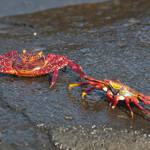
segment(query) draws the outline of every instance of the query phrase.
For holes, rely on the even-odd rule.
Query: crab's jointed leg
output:
[[[114,109],[117,104],[119,101],[119,99],[120,95],[115,95],[115,96],[112,101],[112,108]]]
[[[55,73],[53,74],[51,83],[50,88],[53,86],[57,78],[58,74],[58,70],[53,70],[53,68],[52,67],[46,68],[47,67],[39,69],[33,71],[33,76],[39,76],[53,72]]]
[[[73,62],[69,59],[67,57],[55,55],[56,54],[49,54],[46,59],[45,61],[45,65],[41,68],[38,68],[33,71],[33,76],[39,76],[45,74],[47,74],[51,72],[54,72],[52,79],[52,81],[50,87],[51,88],[55,82],[57,78],[58,74],[58,70],[62,68],[67,66],[69,64],[72,69],[78,73],[81,77],[86,76],[86,75],[83,71],[81,67],[82,66],[80,66],[77,64]]]
[[[3,73],[17,74],[16,69],[15,71],[12,67],[12,62],[9,58],[4,55],[0,55],[0,72]]]
[[[132,118],[133,118],[133,112],[131,108],[129,102],[130,104],[130,98],[126,97],[125,100],[126,104],[130,110]]]
[[[5,67],[12,67],[12,62],[9,58],[4,55],[0,55],[0,66]]]
[[[122,100],[122,96],[120,95],[115,95],[113,99],[113,97],[109,97],[112,99],[110,99],[111,101],[110,105],[111,103],[113,110],[117,104],[118,103],[121,98]],[[133,112],[130,106],[129,101],[130,103],[130,98],[128,97],[123,97],[126,99],[124,99],[126,103],[126,104],[130,110],[132,118],[133,118]],[[107,93],[108,93],[108,92],[107,91]]]
[[[84,82],[82,83],[76,83],[70,84],[68,88],[69,90],[70,91],[72,87],[78,86],[87,85],[90,83],[88,82]]]
[[[53,75],[52,78],[51,84],[50,87],[51,88],[54,84],[57,78],[58,74],[58,70],[55,70]]]
[[[132,97],[131,100],[132,104],[133,103],[138,107],[144,111],[148,114],[150,115],[150,112],[145,109],[137,102],[137,98]]]
[[[112,101],[113,99],[113,93],[109,90],[108,89],[106,96],[108,99]]]
[[[12,50],[14,51],[11,51],[3,56],[9,57],[9,55],[12,62],[13,63],[16,59],[18,56],[18,52],[16,50]]]
[[[71,68],[81,76],[81,79],[83,76],[83,78],[88,76],[83,72],[82,67],[77,64],[74,62],[70,60],[69,59],[68,63]]]
[[[68,63],[70,67],[82,77],[88,76],[83,72],[83,71],[81,66],[67,58],[68,57],[63,56],[59,56],[54,54],[49,54],[47,57],[46,61],[45,59],[45,66],[50,67],[52,67],[57,70],[59,69],[67,66]]]
[[[94,86],[88,89],[82,93],[82,98],[83,100],[85,95],[86,95],[95,89],[96,89],[96,86]]]
[[[86,85],[90,85],[88,84],[92,85],[92,82],[86,82],[82,83],[78,83],[70,84],[69,87],[69,91],[70,91],[72,87]],[[92,91],[96,88],[96,85],[93,84],[94,86],[88,89],[82,93],[82,99],[84,99],[84,96],[91,92]],[[94,82],[93,81],[93,83],[94,83]]]
[[[118,79],[103,79],[103,81],[109,83],[109,81],[115,81],[120,82],[120,80]]]
[[[139,95],[139,99],[145,103],[145,104],[150,105],[150,96],[145,95],[142,93],[137,94]]]
[[[13,74],[17,75],[17,73],[13,68],[5,67],[0,67],[0,72],[2,73],[6,73]]]
[[[94,86],[88,89],[82,93],[82,99],[84,99],[84,96],[91,92],[92,91],[97,88],[97,89],[104,90],[105,92],[105,88],[107,90],[108,89],[105,85],[101,83],[94,82],[88,81],[90,82],[78,83],[70,84],[69,87],[69,91],[70,91],[72,87],[86,85],[90,85]]]

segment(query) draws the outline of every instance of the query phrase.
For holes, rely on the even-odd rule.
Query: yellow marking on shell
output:
[[[23,50],[23,54],[27,53],[26,52],[26,50]]]
[[[84,96],[88,93],[84,92],[82,94],[82,99],[84,99]]]
[[[118,90],[122,88],[123,87],[119,84],[112,81],[110,81],[110,85],[115,89],[119,89]]]

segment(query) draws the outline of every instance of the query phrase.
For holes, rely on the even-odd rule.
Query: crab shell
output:
[[[33,72],[40,69],[41,67],[42,69],[45,65],[45,58],[43,54],[42,55],[42,51],[40,52],[27,52],[24,50],[23,49],[23,53],[18,56],[14,62],[12,66],[18,73],[18,75],[28,77],[32,77],[36,75],[34,74],[31,73]]]
[[[118,94],[124,97],[128,96],[131,97],[138,97],[138,92],[137,92],[133,89],[132,88],[121,83],[122,82],[114,81],[110,80],[109,82],[111,89],[117,90],[119,93]]]

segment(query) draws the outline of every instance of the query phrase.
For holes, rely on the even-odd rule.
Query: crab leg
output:
[[[12,62],[14,62],[18,56],[18,52],[16,50],[12,50],[14,51],[11,51],[3,56],[9,57],[11,55],[10,59],[11,59]]]
[[[97,83],[108,84],[104,82],[99,80],[95,79],[94,78],[85,76],[84,79],[87,80]]]
[[[53,75],[52,78],[51,84],[50,87],[51,88],[55,82],[57,78],[58,74],[58,70],[55,70]]]
[[[108,89],[106,96],[108,99],[109,101],[110,99],[110,107],[112,105],[114,97],[113,98],[113,93],[109,90]]]
[[[0,66],[5,67],[12,67],[12,62],[9,58],[4,55],[0,55]]]
[[[80,66],[66,57],[62,56],[59,56],[54,54],[49,54],[47,57],[46,61],[45,59],[45,66],[49,66],[51,67],[55,66],[57,69],[57,70],[63,67],[67,66],[68,63],[72,69],[76,72],[82,77],[87,76],[83,71],[81,66]],[[57,61],[59,62],[57,65]],[[54,69],[55,71],[55,68]]]
[[[90,82],[76,83],[70,84],[69,87],[69,91],[70,91],[72,87],[78,86],[87,85],[89,84],[90,85],[96,86],[97,89],[104,90],[105,92],[105,88],[108,88],[106,86],[100,83],[92,82],[90,80]]]
[[[70,60],[68,61],[74,64],[73,65],[78,67],[79,69],[83,71],[82,67],[76,63]],[[69,63],[69,65],[70,65],[70,64]]]
[[[78,83],[70,84],[69,87],[69,91],[70,91],[72,87],[86,85],[90,84],[88,85],[92,85],[94,86],[88,89],[82,93],[82,98],[83,100],[85,95],[86,95],[95,89],[95,88],[106,91],[107,90],[109,89],[104,85],[100,83],[94,82],[86,82],[82,83]],[[113,99],[113,98],[112,97],[112,99]]]
[[[129,102],[130,100],[127,96],[125,99],[126,104],[130,110],[132,118],[133,118],[133,112],[131,108]]]
[[[87,75],[83,72],[82,67],[77,64],[74,62],[70,60],[69,59],[68,63],[72,69],[76,72],[82,77],[85,78],[83,77],[87,77]]]
[[[110,81],[116,81],[120,82],[120,80],[118,79],[103,79],[103,81],[108,83]]]
[[[139,93],[139,99],[145,103],[145,104],[150,105],[150,96],[147,96],[142,93]]]
[[[108,89],[106,96],[107,94],[107,98],[110,100],[111,100],[115,99],[113,97],[113,93],[109,90]]]
[[[33,75],[34,76],[40,76],[44,74],[49,74],[47,73],[53,72],[53,68],[49,67],[50,68],[43,68],[38,70],[34,70]],[[53,86],[57,78],[58,74],[58,70],[54,70],[54,74],[53,74],[51,83],[50,88]]]
[[[115,95],[115,96],[112,101],[112,108],[114,109],[118,102],[119,102],[120,96],[121,95]]]
[[[88,82],[84,82],[82,83],[76,83],[70,84],[68,88],[69,90],[70,91],[72,87],[78,86],[87,85],[90,83]]]
[[[115,95],[115,96],[111,102],[112,106],[112,108],[116,108],[115,107],[121,98],[121,101],[123,97],[120,95]],[[133,112],[130,106],[129,101],[130,100],[127,96],[125,99],[126,104],[130,110],[132,118],[133,118]]]
[[[84,96],[91,92],[92,91],[97,87],[95,86],[92,87],[88,89],[82,93],[82,99],[84,99]]]
[[[106,86],[106,87],[109,86],[109,81],[116,81],[120,82],[120,80],[118,79],[103,79],[103,81],[95,79],[95,78],[85,76],[84,79],[94,82],[98,83],[96,84],[100,83]],[[105,91],[105,90],[104,89],[104,91]]]
[[[138,104],[136,99],[135,98],[131,98],[131,102],[133,103],[138,107],[144,111],[148,114],[150,115],[150,112],[145,109],[139,104]]]
[[[3,73],[16,74],[17,76],[17,72],[12,68],[6,67],[0,67],[0,72]]]
[[[0,67],[1,65],[0,70],[1,73],[5,73],[16,74],[16,72],[12,67],[12,61],[4,55],[0,55]]]

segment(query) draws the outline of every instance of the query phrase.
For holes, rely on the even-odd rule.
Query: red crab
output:
[[[78,83],[70,84],[69,87],[69,92],[71,88],[71,87],[78,86],[87,85],[91,85],[93,86],[82,93],[82,99],[84,99],[84,96],[89,93],[93,90],[95,89],[99,89],[107,92],[107,97],[110,101],[110,105],[112,105],[112,108],[116,108],[115,107],[119,101],[120,100],[121,100],[125,101],[127,105],[130,110],[132,118],[133,118],[133,111],[132,111],[129,103],[133,103],[138,107],[144,111],[148,114],[150,115],[150,112],[149,112],[145,109],[139,104],[139,101],[143,101],[145,104],[150,105],[150,96],[147,96],[141,93],[136,92],[135,90],[130,87],[123,84],[119,81],[119,79],[112,80],[110,79],[105,79],[102,81],[96,79],[85,77],[86,80],[90,80],[89,81],[82,83]]]
[[[13,74],[15,75],[27,77],[32,77],[39,76],[47,74],[51,72],[54,72],[50,88],[52,87],[52,86],[55,82],[58,75],[58,70],[62,68],[67,66],[69,64],[71,68],[75,71],[82,77],[86,76],[82,69],[79,65],[67,58],[67,57],[54,54],[49,54],[46,59],[45,57],[42,52],[43,51],[37,52],[27,52],[25,49],[19,56],[17,51],[14,50],[4,55],[0,55],[0,72],[3,73]]]

